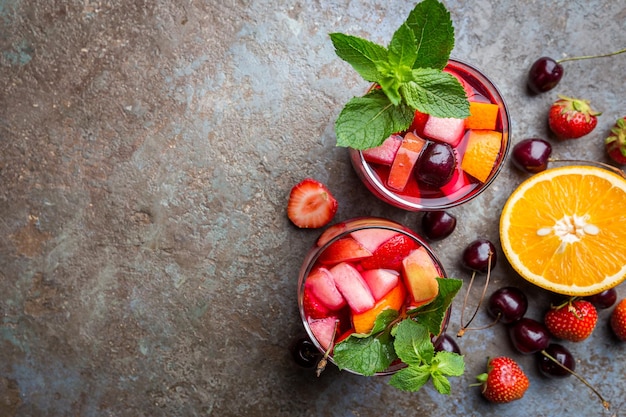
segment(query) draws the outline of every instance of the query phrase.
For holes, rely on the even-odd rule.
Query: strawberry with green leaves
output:
[[[521,399],[529,387],[529,380],[519,365],[512,359],[508,357],[502,356],[491,359],[488,363],[487,368],[487,372],[476,376],[482,389],[481,393],[487,400],[493,403],[506,403]]]
[[[556,136],[560,140],[577,139],[590,133],[597,126],[597,118],[601,113],[594,111],[591,107],[589,101],[558,95],[559,99],[554,102],[550,109],[548,119],[550,129]]]
[[[613,311],[610,318],[610,324],[611,328],[616,336],[622,341],[626,341],[626,299],[622,299]]]
[[[596,325],[598,318],[597,309],[588,301],[574,298],[569,300],[565,303],[553,307],[544,315],[544,322],[549,331],[554,337],[575,342],[582,341],[591,335]]]
[[[605,140],[605,147],[609,157],[617,163],[622,165],[626,164],[626,115],[624,118],[618,119],[611,130],[611,134]]]

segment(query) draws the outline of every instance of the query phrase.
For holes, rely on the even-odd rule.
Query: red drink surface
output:
[[[361,179],[370,191],[380,199],[394,206],[411,211],[426,210],[441,210],[461,204],[475,197],[493,181],[498,173],[509,149],[509,118],[506,106],[496,87],[479,71],[468,65],[458,61],[450,60],[445,70],[458,78],[466,90],[469,102],[490,103],[497,107],[497,115],[493,130],[500,133],[502,138],[495,162],[491,163],[485,168],[488,176],[481,181],[466,172],[461,165],[467,149],[470,129],[465,125],[459,139],[451,142],[456,161],[456,167],[451,179],[442,187],[433,187],[417,180],[415,175],[411,175],[405,188],[401,191],[388,186],[391,165],[372,161],[360,151],[350,149],[351,160],[354,168]],[[423,129],[428,116],[418,114],[410,130],[428,141],[442,142],[442,140],[428,135]],[[405,136],[407,132],[399,132],[399,136]],[[446,129],[445,125],[438,130]]]
[[[427,287],[435,278],[446,277],[443,267],[426,243],[413,231],[397,223],[384,219],[367,217],[349,220],[329,227],[319,238],[306,257],[300,272],[298,296],[301,317],[308,334],[321,352],[344,339],[353,333],[368,333],[378,313],[389,307],[401,313],[429,302],[434,296]],[[401,362],[391,367],[386,373],[394,372],[403,367]],[[433,278],[422,280],[421,275]],[[448,324],[446,320],[441,330]]]

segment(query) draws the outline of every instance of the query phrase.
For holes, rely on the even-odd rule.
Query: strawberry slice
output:
[[[356,240],[350,236],[342,238],[334,242],[329,246],[326,249],[319,257],[319,262],[326,265],[330,265],[342,262],[355,261],[372,256],[372,252],[371,252]]]
[[[325,306],[313,293],[310,286],[305,286],[303,296],[303,306],[304,312],[306,316],[314,319],[318,319],[326,317],[329,315],[330,309]]]
[[[327,225],[332,219],[337,211],[338,205],[336,200],[325,185],[311,178],[307,178],[302,181],[293,187],[290,193],[287,209],[287,214],[290,220],[297,226],[301,228],[317,228]]]
[[[416,110],[415,113],[414,119],[411,125],[407,131],[414,132],[418,136],[423,136],[423,132],[427,121],[428,121],[429,115]]]
[[[402,260],[410,253],[418,247],[417,243],[412,239],[402,233],[398,233],[379,246],[377,250],[373,252],[372,256],[361,261],[361,264],[364,269],[391,269],[399,272],[402,267]]]

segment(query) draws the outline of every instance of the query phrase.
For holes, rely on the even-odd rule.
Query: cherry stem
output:
[[[339,320],[336,319],[331,340],[328,347],[323,356],[318,363],[316,367],[316,377],[320,377],[321,373],[324,371],[328,362],[328,357],[334,345],[334,342],[336,335]]]
[[[574,159],[557,159],[549,158],[548,161],[551,162],[558,162],[573,163],[571,162],[580,163],[584,163],[601,167],[611,171],[622,177],[626,179],[626,173],[622,170],[612,165],[597,161],[576,160]]]
[[[610,403],[606,400],[603,397],[594,387],[581,376],[569,368],[564,365],[544,350],[542,350],[541,353],[550,360],[552,361],[578,379],[585,385],[599,398],[602,403],[603,407],[610,410]]]
[[[604,57],[608,57],[626,52],[626,48],[620,50],[605,54],[595,55],[584,56],[572,57],[563,58],[559,60],[556,60],[557,63],[560,63],[568,61],[580,60],[596,58]]]
[[[457,332],[457,337],[462,337],[467,330],[478,330],[490,327],[494,325],[498,322],[500,316],[492,323],[486,326],[475,328],[469,328],[469,326],[476,316],[480,308],[485,297],[487,288],[490,280],[491,266],[492,254],[490,251],[488,258],[488,266],[486,279],[483,288],[481,296],[474,312],[469,321],[463,326],[463,321],[464,311],[466,307],[469,293],[476,274],[476,272],[473,273],[465,296],[463,304],[463,308],[461,312],[461,327],[458,333]]]

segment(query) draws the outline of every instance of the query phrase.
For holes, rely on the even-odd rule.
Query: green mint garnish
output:
[[[430,339],[430,333],[425,326],[411,320],[404,320],[396,327],[394,347],[398,356],[407,366],[393,375],[390,380],[390,384],[399,389],[407,391],[417,391],[432,378],[434,387],[442,394],[450,394],[451,388],[447,376],[462,376],[465,367],[463,356],[450,352],[435,352],[434,347]]]
[[[361,97],[351,99],[342,110],[335,124],[338,145],[360,149],[365,149],[378,146],[391,134],[408,129],[416,110],[439,117],[466,118],[469,114],[469,106],[464,89],[454,76],[442,71],[447,63],[454,44],[454,30],[448,10],[438,0],[424,0],[413,8],[406,21],[396,30],[387,48],[361,38],[334,32],[330,36],[338,56],[350,64],[364,80],[377,84],[381,88]]]
[[[437,390],[444,394],[450,394],[450,385],[447,376],[461,376],[464,370],[464,361],[462,356],[447,352],[435,352],[430,335],[439,333],[447,310],[463,284],[461,280],[449,278],[438,278],[439,293],[433,301],[421,307],[407,311],[405,317],[400,317],[397,311],[390,309],[384,310],[377,316],[373,329],[367,334],[353,334],[335,346],[333,358],[339,369],[350,369],[367,376],[384,371],[398,358],[408,366],[392,376],[390,383],[399,389],[411,391],[419,390],[430,378]]]

